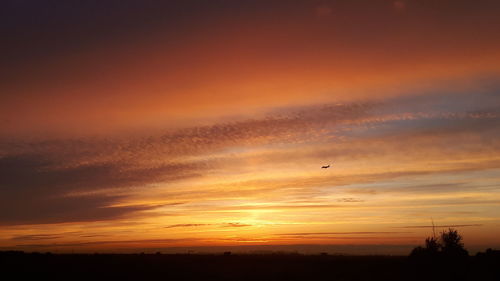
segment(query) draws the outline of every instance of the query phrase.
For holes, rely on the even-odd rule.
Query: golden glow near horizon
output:
[[[110,15],[97,13],[94,20],[108,29],[97,31],[73,18],[100,9],[67,7],[33,16],[43,22],[52,12],[59,25],[38,27],[41,35],[31,47],[16,45],[33,39],[34,23],[13,17],[5,20],[29,34],[7,43],[8,69],[0,82],[0,248],[39,251],[137,251],[175,247],[255,245],[385,245],[389,254],[393,246],[415,246],[430,234],[431,219],[440,229],[455,227],[464,235],[466,246],[476,249],[500,245],[500,75],[499,4],[487,1],[427,1],[372,1],[341,5],[335,1],[307,1],[286,5],[277,1],[257,2],[253,4],[227,3],[225,9],[176,3],[141,7],[155,19],[146,20],[131,13],[136,4],[125,5]],[[66,33],[65,23],[83,35],[77,38]],[[128,24],[136,27],[126,34],[118,32]],[[170,16],[160,17],[152,11],[164,9]],[[54,42],[49,39],[58,36],[68,41]],[[176,15],[183,10],[187,18]]]

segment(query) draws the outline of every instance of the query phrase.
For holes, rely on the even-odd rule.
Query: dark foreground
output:
[[[425,261],[421,260],[417,261],[405,257],[371,256],[300,255],[296,254],[234,255],[208,255],[184,254],[174,255],[152,254],[30,254],[19,252],[0,252],[0,268],[3,276],[9,276],[7,280],[386,280],[500,280],[500,259],[498,254],[474,256],[460,261],[449,261],[439,260]]]

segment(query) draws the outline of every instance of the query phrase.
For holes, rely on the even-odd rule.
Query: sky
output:
[[[479,0],[321,1],[130,1],[20,1],[6,0],[0,6],[0,249],[9,250],[71,252],[102,252],[175,251],[227,249],[270,249],[326,252],[406,254],[432,234],[432,223],[437,232],[453,227],[463,235],[466,248],[477,250],[500,246],[500,2]]]

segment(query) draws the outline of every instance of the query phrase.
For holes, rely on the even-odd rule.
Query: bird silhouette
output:
[[[326,169],[330,167],[330,164],[329,164],[325,166],[320,167],[323,169]]]

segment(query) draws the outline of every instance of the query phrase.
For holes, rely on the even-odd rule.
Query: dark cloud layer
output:
[[[399,228],[446,228],[471,227],[479,227],[484,225],[482,224],[455,224],[453,225],[427,225],[409,226],[404,226]]]
[[[295,233],[282,233],[277,235],[288,236],[299,236],[318,235],[374,235],[379,234],[383,235],[394,234],[411,233],[413,232],[391,232],[378,231],[374,232],[315,232]]]
[[[165,226],[165,228],[169,228],[188,227],[197,227],[215,225],[213,224],[199,223],[201,224],[177,224],[173,225]],[[231,222],[227,223],[215,224],[223,227],[246,227],[251,226],[253,225],[234,222]]]
[[[207,226],[212,224],[177,224],[173,225],[165,226],[165,228],[171,228],[186,227],[190,227]]]
[[[20,244],[15,246],[22,248],[44,248],[67,247],[86,247],[91,246],[114,245],[136,245],[155,244],[163,244],[167,246],[170,244],[181,242],[190,242],[202,240],[203,239],[189,238],[182,238],[180,239],[156,239],[140,240],[142,239],[134,240],[125,240],[119,241],[115,240],[105,241],[80,242],[68,243],[63,243],[41,244]]]
[[[110,207],[111,204],[118,202],[123,197],[113,196],[93,196],[61,198],[31,197],[33,195],[27,195],[21,198],[12,196],[4,193],[2,196],[2,203],[0,219],[0,225],[34,224],[47,223],[60,223],[90,221],[97,221],[121,218],[125,215],[139,211],[155,208],[157,206],[136,206]]]
[[[0,158],[0,224],[16,224],[49,223],[81,221],[91,221],[117,218],[129,213],[149,209],[157,206],[137,206],[115,207],[110,206],[123,200],[125,196],[96,194],[77,196],[70,196],[71,192],[90,192],[110,188],[140,187],[146,184],[162,181],[174,180],[185,177],[192,177],[197,175],[184,173],[188,169],[181,165],[165,165],[148,169],[141,168],[129,169],[126,163],[100,163],[67,168],[54,168],[55,163],[48,161],[43,155],[35,154],[13,155]]]
[[[22,241],[31,240],[47,240],[60,238],[65,236],[58,234],[35,234],[33,235],[22,235],[11,238],[11,240],[18,240]]]

